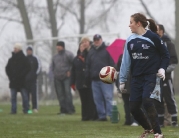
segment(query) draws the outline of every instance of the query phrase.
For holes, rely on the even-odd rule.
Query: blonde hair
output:
[[[80,43],[83,43],[85,41],[89,41],[90,43],[90,41],[89,37],[82,37],[80,41]]]
[[[21,50],[22,50],[22,44],[19,43],[15,43],[14,48]]]

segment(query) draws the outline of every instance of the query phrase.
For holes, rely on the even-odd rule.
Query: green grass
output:
[[[18,105],[18,113],[15,115],[9,115],[10,108],[10,104],[0,104],[0,109],[3,109],[0,113],[0,138],[137,138],[143,131],[141,127],[135,127],[123,126],[124,120],[123,104],[121,103],[117,106],[120,111],[120,122],[116,124],[112,124],[110,121],[106,122],[99,122],[93,121],[85,122],[79,121],[81,120],[80,111],[80,106],[79,102],[75,102],[76,114],[72,115],[60,116],[56,114],[60,108],[56,105],[40,105],[40,109],[38,114],[34,114],[24,115],[21,110],[21,105]],[[165,138],[179,138],[179,128],[166,127],[162,129],[162,130],[165,135]],[[177,101],[179,104],[179,97],[177,97]],[[152,134],[149,138],[153,138]]]

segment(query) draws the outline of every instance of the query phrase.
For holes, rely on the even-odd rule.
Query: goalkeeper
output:
[[[165,78],[165,71],[169,63],[169,54],[167,49],[163,42],[156,33],[157,33],[157,27],[153,19],[147,19],[144,15],[140,13],[136,13],[131,16],[129,26],[133,34],[127,39],[124,49],[124,53],[121,65],[120,72],[120,91],[123,92],[125,87],[125,83],[130,70],[132,78],[131,82],[130,105],[130,110],[135,120],[139,122],[139,123],[144,129],[144,131],[140,137],[141,138],[146,138],[150,133],[154,133],[154,138],[164,138],[159,125],[158,116],[152,99],[150,98],[151,94],[154,90],[156,83],[157,76],[164,80]],[[141,109],[141,104],[147,113],[148,119]],[[150,30],[146,29],[147,25]]]

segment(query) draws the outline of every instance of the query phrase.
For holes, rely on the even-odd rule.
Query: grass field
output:
[[[99,122],[93,121],[83,122],[79,120],[81,119],[80,112],[80,103],[75,101],[76,112],[74,115],[70,115],[60,116],[56,114],[60,108],[56,105],[41,105],[40,108],[39,113],[35,114],[23,115],[21,109],[21,105],[18,105],[18,113],[15,115],[9,115],[10,108],[10,104],[0,104],[0,110],[1,108],[0,117],[0,138],[137,138],[143,131],[141,127],[135,127],[123,126],[124,120],[123,104],[118,104],[118,108],[120,112],[120,122],[116,124],[112,124],[110,121],[104,122]],[[165,135],[165,138],[179,138],[179,128],[166,127],[162,129],[162,130]],[[179,97],[177,97],[177,101],[179,104]],[[149,138],[153,138],[152,134]]]

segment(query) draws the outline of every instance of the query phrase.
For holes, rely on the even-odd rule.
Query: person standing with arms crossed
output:
[[[136,14],[131,15],[130,22],[129,26],[133,34],[127,39],[126,44],[124,49],[124,53],[120,70],[120,91],[123,92],[129,71],[131,72],[132,77],[131,84],[130,105],[130,109],[131,113],[136,121],[138,121],[140,125],[144,128],[144,133],[138,138],[146,138],[150,133],[154,133],[154,138],[164,138],[159,125],[158,116],[153,101],[150,96],[154,89],[155,88],[157,76],[164,80],[165,78],[165,70],[167,69],[169,61],[169,54],[167,49],[163,42],[156,33],[157,31],[157,27],[155,23],[152,19],[147,19],[143,14],[139,13],[134,13]],[[148,119],[144,113],[141,109],[141,104],[146,112]],[[148,26],[149,30],[144,29]]]

